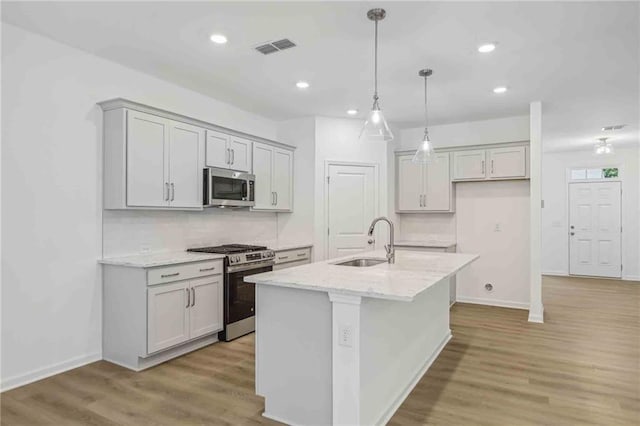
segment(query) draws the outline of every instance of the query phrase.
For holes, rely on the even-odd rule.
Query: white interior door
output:
[[[182,123],[172,121],[170,129],[170,154],[169,158],[170,198],[170,206],[175,207],[202,207],[202,163],[200,157],[201,148],[204,142],[204,129]]]
[[[152,207],[168,206],[168,154],[165,150],[168,146],[168,120],[145,113],[134,111],[128,111],[127,138],[127,205],[131,206]]]
[[[609,277],[621,277],[621,189],[620,182],[593,182],[589,183],[569,183],[570,221],[569,237],[570,243],[570,274]]]
[[[376,166],[370,165],[338,165],[330,164],[328,170],[328,188],[327,192],[328,214],[328,249],[327,258],[334,258],[375,248],[374,244],[369,242],[370,238],[367,234],[369,226],[377,213],[377,199],[378,187]]]

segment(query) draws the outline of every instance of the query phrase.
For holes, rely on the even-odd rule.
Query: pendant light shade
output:
[[[607,142],[608,138],[604,137],[605,138],[600,138],[597,140],[601,141],[595,145],[594,148],[594,154],[599,155],[609,155],[614,153],[613,145],[612,144]]]
[[[374,91],[372,108],[368,115],[360,134],[360,139],[367,139],[373,141],[389,141],[393,140],[393,135],[388,125],[380,108],[377,87],[377,73],[378,39],[378,21],[383,20],[386,15],[385,9],[377,8],[368,11],[367,16],[370,20],[374,21],[375,28],[374,41]]]
[[[418,72],[418,75],[424,78],[424,97],[425,119],[425,127],[423,139],[417,149],[412,161],[416,163],[428,163],[432,161],[434,156],[434,149],[429,136],[427,124],[428,124],[427,107],[427,79],[432,73],[432,69],[423,69]]]

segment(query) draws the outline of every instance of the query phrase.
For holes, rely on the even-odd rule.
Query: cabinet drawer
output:
[[[299,249],[282,251],[276,253],[275,262],[276,265],[279,264],[298,261],[310,259],[310,251],[309,247],[304,249]]]
[[[154,285],[211,275],[221,274],[223,271],[223,265],[221,260],[210,261],[198,262],[162,267],[155,268],[148,270],[147,280],[149,285]]]

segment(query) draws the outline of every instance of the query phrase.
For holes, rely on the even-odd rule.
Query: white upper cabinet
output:
[[[253,144],[253,173],[256,177],[255,190],[255,197],[256,203],[252,210],[292,211],[293,198],[293,151],[255,142]]]
[[[397,160],[397,212],[453,212],[452,191],[450,173],[450,160],[449,153],[436,153],[432,162],[426,164],[412,163],[413,155],[398,155]]]
[[[508,146],[498,146],[485,149],[463,150],[453,152],[453,181],[467,181],[511,179],[528,179],[527,156],[528,148],[524,145],[510,145]]]
[[[105,163],[104,192],[104,207],[108,209],[154,208],[202,209],[202,176],[205,129],[150,114],[132,110],[117,109],[105,112],[104,159]]]
[[[465,180],[484,179],[486,176],[486,165],[485,150],[469,150],[465,151],[459,151],[453,152],[453,180]]]
[[[526,176],[526,146],[514,146],[512,147],[496,148],[487,150],[489,171],[489,177],[494,178],[522,178]]]
[[[168,171],[168,153],[164,150],[168,146],[169,136],[169,120],[136,111],[129,111],[126,131],[127,135],[126,154],[127,187],[126,198],[127,206],[142,207],[166,207],[168,203],[169,186]]]
[[[251,172],[251,150],[252,142],[249,140],[210,130],[207,130],[206,157],[206,166],[230,169],[245,172]]]

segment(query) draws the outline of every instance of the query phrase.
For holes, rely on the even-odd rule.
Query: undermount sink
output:
[[[353,259],[339,263],[335,263],[335,265],[341,266],[364,267],[368,267],[376,265],[387,262],[385,259],[367,258],[356,258],[358,259]]]

